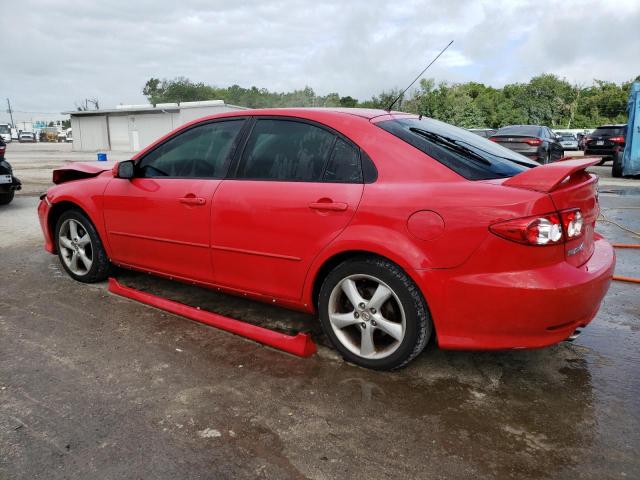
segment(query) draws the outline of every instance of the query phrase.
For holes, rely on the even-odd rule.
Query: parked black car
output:
[[[497,131],[496,129],[482,128],[472,128],[467,130],[471,132],[484,138],[488,138],[495,134]]]
[[[564,156],[564,150],[560,142],[560,137],[554,133],[551,129],[545,126],[525,125],[513,125],[500,128],[489,140],[493,141],[501,145],[536,161],[542,164],[550,163],[559,159]]]
[[[15,191],[21,189],[21,183],[13,174],[12,168],[5,158],[6,145],[2,139],[0,139],[0,205],[8,204],[13,200]]]
[[[603,157],[601,164],[609,160],[613,160],[617,153],[624,150],[627,125],[624,124],[620,125],[605,125],[599,127],[586,138],[584,151],[585,155],[597,155]]]

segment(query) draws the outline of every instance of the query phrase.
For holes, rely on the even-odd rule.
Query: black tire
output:
[[[0,205],[5,205],[10,203],[14,198],[15,192],[12,190],[6,193],[0,193]]]
[[[107,256],[100,238],[94,226],[87,216],[82,211],[75,209],[71,209],[62,213],[56,224],[55,233],[56,246],[60,262],[69,276],[78,281],[85,283],[94,283],[107,279],[111,272],[112,266]],[[69,267],[64,257],[64,253],[65,249],[61,248],[60,239],[61,228],[67,220],[73,220],[81,225],[85,232],[89,235],[90,239],[91,254],[92,260],[91,267],[83,274],[74,273]]]
[[[321,287],[318,300],[320,321],[324,332],[345,360],[363,367],[378,370],[390,370],[402,368],[422,352],[431,336],[433,329],[431,318],[427,305],[418,287],[399,266],[383,258],[363,256],[347,260],[333,269],[325,279]],[[402,339],[391,353],[383,358],[366,358],[353,352],[343,344],[336,334],[330,320],[330,299],[332,293],[347,277],[361,275],[375,277],[388,286],[396,296],[389,300],[399,301],[405,317],[405,327]],[[371,321],[373,333],[378,329],[375,322]],[[364,323],[351,326],[358,330],[360,325],[364,328]],[[385,339],[384,334],[380,333],[377,338]],[[382,314],[383,302],[378,313]]]
[[[620,178],[623,176],[622,171],[622,152],[618,152],[613,158],[612,173],[612,177],[616,178]]]

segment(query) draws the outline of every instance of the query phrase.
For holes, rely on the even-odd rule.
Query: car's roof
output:
[[[277,114],[290,114],[293,116],[305,116],[305,114],[311,114],[319,112],[333,113],[351,115],[368,119],[391,114],[401,114],[405,112],[393,111],[391,112],[381,109],[351,108],[331,107],[316,107],[312,108],[300,107],[301,108],[280,108],[258,109],[250,109],[233,112],[239,115],[267,115],[272,113]]]
[[[500,128],[500,129],[510,127],[526,127],[543,128],[543,126],[539,125],[521,124],[514,124],[512,125],[505,125],[501,127]]]

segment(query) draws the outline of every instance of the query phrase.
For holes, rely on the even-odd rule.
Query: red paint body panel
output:
[[[503,181],[502,185],[529,189],[547,193],[554,190],[568,177],[574,173],[581,171],[590,166],[597,164],[600,159],[577,159],[551,163],[542,168],[534,168]]]
[[[316,353],[317,349],[309,334],[299,333],[294,336],[287,335],[234,319],[186,305],[121,285],[117,280],[109,278],[109,292],[147,304],[174,314],[178,315],[236,334],[265,345],[302,357],[308,357]]]
[[[209,226],[213,196],[221,180],[135,178],[131,180],[112,178],[105,191],[102,211],[109,242],[112,248],[111,259],[117,263],[133,265],[143,269],[151,270],[200,281],[211,282],[212,275]],[[187,198],[202,199],[203,204],[185,204],[181,200]]]
[[[301,298],[304,279],[311,263],[318,253],[344,230],[355,213],[363,191],[363,184],[346,184],[224,180],[216,192],[213,204],[211,225],[212,251],[215,283],[284,299],[295,300]],[[340,211],[323,210],[312,204],[329,202],[344,204],[346,209]]]
[[[537,348],[554,344],[567,338],[578,327],[585,326],[593,319],[610,284],[615,258],[610,244],[600,237],[596,236],[594,253],[586,264],[577,268],[557,258],[540,259],[540,266],[531,268],[531,262],[525,260],[529,246],[515,244],[511,252],[496,253],[497,248],[504,247],[505,240],[497,238],[488,240],[463,267],[441,271],[425,270],[417,273],[417,282],[428,298],[437,298],[438,302],[430,302],[440,348],[477,349]],[[533,247],[539,253],[547,249]]]
[[[372,110],[314,109],[273,109],[230,112],[190,122],[133,157],[138,160],[159,143],[193,124],[216,118],[262,115],[303,118],[323,124],[343,134],[367,153],[377,168],[377,180],[363,184],[305,183],[249,180],[117,179],[106,171],[93,178],[67,182],[51,188],[39,208],[47,250],[54,251],[48,217],[59,202],[74,202],[91,217],[112,260],[125,266],[158,274],[310,312],[315,311],[315,294],[323,266],[337,255],[366,252],[384,256],[401,266],[420,288],[432,313],[438,342],[442,347],[484,349],[539,347],[560,341],[593,318],[608,287],[615,261],[611,245],[594,233],[597,211],[595,179],[583,171],[594,160],[570,160],[537,167],[505,180],[470,181],[374,124],[408,115]],[[501,238],[491,233],[488,226],[501,221],[554,213],[569,208],[581,208],[586,222],[582,237],[551,246],[529,246]],[[192,195],[204,201],[197,205],[181,203],[180,198]],[[334,210],[318,210],[318,203],[333,201]]]

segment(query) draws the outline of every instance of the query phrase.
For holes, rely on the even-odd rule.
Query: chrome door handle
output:
[[[343,211],[347,210],[348,205],[346,203],[334,202],[314,202],[309,204],[309,208],[316,210],[335,211]]]
[[[194,197],[188,196],[179,199],[181,203],[189,205],[205,205],[207,201],[203,198],[199,197],[192,196]]]

